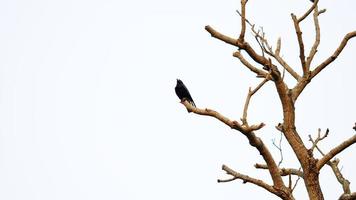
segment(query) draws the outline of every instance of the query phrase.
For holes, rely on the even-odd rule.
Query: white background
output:
[[[230,129],[214,119],[188,114],[174,93],[176,78],[182,79],[189,89],[198,107],[214,109],[233,119],[240,119],[248,87],[257,85],[260,81],[236,59],[231,56],[235,48],[213,38],[204,30],[204,26],[209,24],[223,33],[237,38],[240,28],[240,20],[235,10],[239,8],[239,0],[212,1],[208,0],[153,1],[77,0],[48,1],[44,0],[1,0],[0,5],[0,199],[9,200],[84,200],[114,199],[131,200],[154,199],[158,200],[205,199],[244,199],[246,195],[254,199],[277,199],[273,195],[250,184],[243,184],[239,181],[218,184],[215,179],[228,177],[221,169],[221,165],[225,164],[238,171],[271,182],[268,172],[254,169],[253,164],[263,161],[257,151],[249,146],[245,137]],[[308,134],[316,134],[318,128],[330,130],[330,136],[319,145],[326,151],[354,134],[352,127],[356,119],[356,108],[355,103],[356,43],[354,38],[334,63],[314,79],[298,100],[296,107],[298,131],[309,148]],[[282,55],[297,71],[301,72],[297,42],[290,15],[293,12],[300,16],[311,4],[308,0],[250,0],[247,6],[247,18],[258,27],[263,26],[269,40],[275,46],[278,37],[282,38]],[[345,34],[356,29],[356,2],[352,0],[321,0],[320,8],[326,8],[327,12],[320,17],[322,36],[319,51],[312,66],[316,65],[328,57],[336,48]],[[281,108],[273,83],[268,83],[251,101],[249,113],[249,123],[263,122],[268,125],[257,133],[267,144],[278,162],[279,153],[271,141],[280,137],[274,126],[282,121]],[[322,187],[326,199],[336,199],[342,191],[330,169],[326,167],[321,172]],[[351,188],[355,188],[355,145],[337,156],[342,159],[340,166],[344,174],[351,182]],[[311,19],[302,23],[303,36],[308,53],[315,35]],[[283,139],[284,167],[299,167],[285,140]],[[301,180],[295,193],[296,199],[306,199],[306,191]],[[246,34],[250,43],[257,47],[249,29]],[[292,86],[295,82],[289,78],[288,83]]]

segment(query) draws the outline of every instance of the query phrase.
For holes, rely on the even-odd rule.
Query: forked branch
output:
[[[330,161],[329,160],[326,164],[330,166],[337,180],[341,185],[345,194],[349,194],[351,193],[350,186],[350,182],[345,178],[341,172],[341,171],[338,166],[340,160],[336,158],[334,160]],[[318,135],[316,139],[314,141],[310,135],[309,134],[309,139],[312,143],[313,144],[311,149],[310,150],[312,151],[316,148],[320,153],[322,156],[326,156],[325,155],[322,150],[318,147],[318,143],[327,137],[328,133],[329,133],[329,129],[327,129],[325,134],[322,137],[320,134],[321,130],[319,128],[318,131]]]
[[[280,55],[281,45],[281,40],[279,37],[277,41],[277,46],[275,51],[274,53],[274,57],[282,67],[294,77],[297,81],[301,78],[299,74],[293,70],[293,68],[288,64],[287,63]]]
[[[314,9],[317,5],[319,1],[320,0],[315,0],[312,6],[308,9],[306,13],[304,14],[299,18],[298,18],[297,22],[298,20],[298,24],[299,23],[305,19],[306,17],[310,15],[310,14]]]
[[[229,44],[237,47],[246,51],[251,58],[256,62],[264,67],[268,67],[270,64],[269,60],[263,56],[259,55],[250,45],[250,44],[244,41],[245,42],[242,42],[238,40],[220,33],[220,32],[217,31],[210,26],[205,26],[206,31],[208,31],[211,35],[213,37]]]
[[[319,170],[329,161],[336,155],[344,150],[353,144],[356,143],[356,135],[353,135],[353,136],[340,144],[334,148],[329,151],[323,158],[318,161],[317,165],[317,169]]]
[[[267,39],[265,37],[265,32],[264,34],[262,27],[260,30],[256,31],[255,29],[255,25],[253,24],[244,16],[237,10],[236,12],[240,15],[241,19],[244,18],[244,21],[250,25],[252,33],[254,34],[255,38],[259,45],[262,50],[262,56],[264,56],[264,52],[272,57],[277,60],[279,64],[297,80],[301,78],[285,60],[280,56],[281,44],[281,39],[279,38],[277,42],[277,46],[275,52],[273,52],[273,50]],[[233,56],[237,57],[243,62],[240,57],[236,56],[235,53],[237,53],[236,51]],[[252,68],[250,67],[246,66],[250,69]]]
[[[309,71],[311,63],[314,57],[317,52],[317,49],[320,43],[320,28],[318,16],[322,13],[326,11],[325,9],[320,11],[318,10],[318,6],[315,6],[314,11],[313,17],[315,30],[315,40],[313,45],[311,49],[308,58],[307,56],[306,66],[306,70]]]
[[[324,135],[321,135],[321,130],[319,127],[318,132],[318,134],[316,139],[314,141],[311,135],[307,136],[309,137],[309,141],[313,142],[312,143],[312,148],[311,146],[310,150],[312,153],[316,147],[322,156],[326,155],[318,148],[318,143],[327,137],[329,133],[329,129],[327,129]]]
[[[255,89],[251,90],[251,87],[250,87],[246,98],[244,107],[243,112],[243,116],[241,120],[243,124],[247,124],[247,113],[249,104],[252,96],[268,81],[268,78],[265,78]]]
[[[204,115],[213,117],[219,120],[227,125],[231,128],[237,130],[246,136],[249,141],[250,145],[256,148],[259,152],[268,166],[268,169],[272,178],[274,187],[278,188],[280,190],[286,189],[281,176],[279,173],[279,170],[272,155],[261,139],[254,134],[254,131],[261,129],[264,125],[263,123],[256,125],[252,125],[252,126],[245,124],[242,125],[236,121],[230,119],[213,110],[209,109],[200,109],[193,106],[187,101],[183,101],[182,104],[190,111],[196,114],[200,115]]]

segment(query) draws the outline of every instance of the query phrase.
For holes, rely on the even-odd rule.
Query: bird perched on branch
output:
[[[175,91],[177,95],[182,102],[186,100],[192,105],[195,107],[196,107],[196,106],[187,88],[184,84],[180,79],[177,79],[177,83],[175,89]],[[188,112],[191,112],[188,110],[187,108]]]

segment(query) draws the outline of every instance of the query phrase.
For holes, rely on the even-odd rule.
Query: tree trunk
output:
[[[305,171],[308,172],[304,174],[304,181],[309,197],[310,200],[324,200],[323,194],[320,187],[319,178],[319,173],[313,170],[314,171]],[[311,168],[316,169],[315,163],[314,166],[310,166]]]
[[[275,83],[277,91],[279,95],[282,104],[284,120],[283,118],[283,132],[285,137],[295,153],[300,163],[303,170],[304,176],[304,181],[308,194],[310,200],[324,200],[323,194],[320,187],[319,178],[319,173],[316,167],[317,160],[313,156],[308,150],[305,146],[296,129],[295,124],[295,109],[294,105],[295,103],[292,99],[293,94],[283,82],[278,79]]]

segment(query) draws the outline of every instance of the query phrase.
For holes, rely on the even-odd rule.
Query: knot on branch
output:
[[[274,127],[278,130],[278,131],[283,132],[284,130],[283,124],[282,123],[278,123],[278,125]]]

